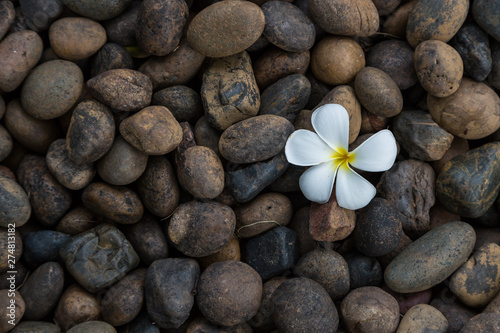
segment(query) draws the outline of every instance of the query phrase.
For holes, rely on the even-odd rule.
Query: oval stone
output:
[[[8,227],[10,223],[15,223],[17,227],[21,226],[27,222],[31,214],[31,208],[28,195],[21,186],[21,185],[14,180],[9,178],[0,176],[0,227]]]
[[[314,43],[316,35],[316,31],[314,25],[311,20],[303,11],[293,4],[283,1],[269,1],[263,4],[261,8],[265,16],[266,23],[263,33],[266,38],[273,44],[284,50],[292,52],[302,52],[310,49]]]
[[[500,191],[500,142],[492,142],[471,150],[456,157],[446,163],[437,178],[436,183],[436,190],[437,198],[443,207],[450,212],[467,217],[475,218],[484,214],[493,204]]]
[[[469,224],[462,222],[449,222],[438,227],[428,232],[406,247],[394,260],[390,262],[385,271],[384,278],[386,284],[391,290],[402,293],[409,293],[421,291],[428,289],[440,283],[446,279],[467,260],[473,249],[476,239],[474,230]]]
[[[97,52],[106,42],[106,30],[98,23],[90,19],[82,17],[65,17],[54,22],[49,29],[49,36],[50,44],[54,52],[61,58],[69,60],[81,60],[89,57]]]
[[[272,157],[279,153],[284,147],[289,136],[294,130],[293,124],[283,117],[272,115],[260,115],[240,122],[233,125],[224,131],[219,142],[219,150],[222,156],[233,163],[240,163],[244,164],[262,161]]]
[[[465,21],[469,7],[469,0],[445,0],[441,1],[429,0],[420,0],[415,6],[409,16],[406,31],[407,40],[412,47],[416,47],[421,41],[433,39],[447,42],[453,37]]]
[[[140,7],[137,19],[136,32],[136,37],[138,44],[143,51],[150,55],[161,56],[169,55],[179,44],[182,35],[183,29],[188,17],[189,10],[185,0],[145,0]]]
[[[128,7],[133,0],[121,0],[91,1],[63,0],[61,0],[66,6],[74,12],[78,14],[92,19],[97,21],[106,20],[110,19],[118,15]]]
[[[265,24],[265,16],[259,6],[249,1],[221,1],[208,6],[194,17],[189,26],[187,33],[187,39],[190,45],[197,51],[206,56],[213,57],[223,57],[235,54],[245,50],[253,44],[261,35],[264,30]]]
[[[472,13],[475,20],[486,32],[498,41],[500,41],[500,26],[498,22],[498,18],[500,14],[500,3],[495,0],[475,0],[472,5]]]

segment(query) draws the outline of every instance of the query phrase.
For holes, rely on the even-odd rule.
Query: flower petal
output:
[[[347,111],[343,106],[336,104],[327,104],[316,109],[312,115],[311,120],[312,125],[318,135],[331,147],[339,153],[347,153],[348,149],[349,129],[349,117]]]
[[[331,148],[315,133],[307,130],[297,130],[291,134],[286,143],[285,148],[285,154],[289,163],[301,166],[307,166],[316,165],[331,160],[333,152]]]
[[[353,167],[365,171],[377,172],[388,170],[394,163],[397,153],[397,147],[395,138],[391,131],[387,130],[381,130],[373,135],[365,141],[353,151],[349,154],[354,157],[350,163]]]
[[[331,195],[337,170],[339,165],[338,160],[333,160],[312,167],[306,170],[299,179],[299,185],[304,195],[307,199],[321,204],[328,202]]]
[[[376,193],[375,187],[369,182],[354,171],[345,163],[340,166],[338,170],[336,186],[336,196],[339,207],[340,206],[347,209],[354,210],[362,208],[368,204],[374,197]]]

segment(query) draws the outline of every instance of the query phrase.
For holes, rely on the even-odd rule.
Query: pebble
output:
[[[125,10],[130,4],[132,0],[110,0],[95,2],[83,2],[72,0],[61,0],[61,2],[74,12],[78,14],[89,18],[97,21],[101,21],[110,19],[115,17]]]
[[[0,325],[0,330],[3,332],[8,332],[20,322],[24,314],[25,309],[25,305],[24,301],[22,297],[18,291],[11,291],[11,289],[2,289],[0,292],[0,303],[2,307],[0,311],[0,315],[5,319]]]
[[[319,332],[336,331],[339,325],[339,316],[335,305],[324,288],[318,283],[306,277],[291,278],[282,283],[274,292],[271,298],[271,301],[274,307],[273,320],[279,331],[286,332],[312,331]]]
[[[76,61],[87,58],[95,54],[105,43],[107,39],[105,29],[97,21],[82,17],[64,17],[52,23],[49,30],[49,37],[50,45],[55,53],[63,59]]]
[[[332,242],[345,239],[351,234],[355,227],[356,219],[355,211],[345,209],[339,206],[336,199],[336,196],[333,192],[328,202],[324,204],[312,203],[311,204],[309,216],[309,232],[313,239],[317,241],[327,241]]]
[[[23,260],[29,267],[33,269],[47,262],[61,262],[59,254],[59,249],[69,240],[70,236],[63,233],[51,230],[41,230],[28,233],[23,238]]]
[[[97,215],[103,216],[113,222],[125,224],[132,224],[138,222],[144,214],[144,207],[137,193],[125,186],[110,185],[104,182],[93,182],[85,188],[81,195],[82,204],[91,211]]]
[[[475,316],[468,321],[463,327],[459,333],[473,333],[477,332],[500,333],[500,314],[492,313],[482,313]]]
[[[177,250],[190,257],[203,257],[214,253],[220,250],[229,243],[234,232],[236,224],[236,218],[233,210],[228,206],[218,202],[208,200],[204,201],[198,201],[194,200],[180,204],[174,212],[166,229],[170,241]]]
[[[63,10],[63,5],[60,1],[54,0],[45,1],[37,0],[23,0],[19,2],[22,14],[24,21],[28,28],[34,31],[38,32],[42,32],[46,30],[50,27],[50,24],[60,16]]]
[[[471,226],[463,222],[449,222],[430,231],[425,234],[406,247],[387,267],[384,273],[384,279],[387,286],[394,291],[402,293],[407,293],[420,291],[428,289],[440,283],[450,276],[457,269],[458,269],[471,253],[476,239],[474,231]]]
[[[55,324],[49,322],[41,321],[23,321],[17,325],[11,332],[14,333],[60,333],[61,329]]]
[[[333,301],[340,301],[350,290],[349,267],[346,261],[341,255],[334,251],[320,248],[317,248],[302,256],[294,268],[294,274],[300,277],[305,277],[313,280],[319,283],[326,290]]]
[[[204,269],[210,265],[214,263],[229,260],[235,260],[240,261],[241,259],[240,245],[237,237],[233,234],[230,241],[220,250],[210,255],[203,257],[199,257],[198,262],[200,263],[201,269]]]
[[[370,256],[381,256],[389,253],[395,249],[399,244],[403,234],[402,225],[403,216],[390,201],[380,198],[374,198],[367,206],[360,210],[353,233],[356,248],[365,255]]]
[[[174,150],[180,143],[182,139],[182,129],[177,121],[169,110],[163,106],[149,106],[122,121],[119,127],[119,131],[126,141],[139,150],[151,155],[164,155]]]
[[[30,72],[37,64],[41,57],[43,49],[43,44],[42,40],[38,34],[32,31],[27,30],[10,34],[0,42],[0,54],[3,54],[0,58],[0,90],[7,92],[13,91],[20,86],[23,81]]]
[[[91,64],[90,77],[94,77],[99,75],[109,70],[118,69],[133,69],[133,59],[130,53],[125,48],[118,44],[109,42],[102,46],[93,58]]]
[[[60,232],[65,233],[72,236],[84,231],[88,230],[95,226],[97,222],[97,216],[92,212],[82,205],[79,205],[74,208],[69,210],[61,219],[57,225],[56,230]]]
[[[61,327],[65,331],[78,324],[87,321],[94,320],[98,320],[100,315],[99,301],[97,299],[96,295],[90,293],[77,284],[72,284],[63,292],[56,308],[54,316],[54,319]]]
[[[409,309],[402,319],[396,332],[398,333],[411,332],[425,332],[429,329],[436,333],[447,333],[449,324],[447,320],[441,312],[432,306],[425,304],[420,304]]]
[[[354,331],[362,333],[375,332],[395,332],[399,322],[400,316],[398,303],[390,294],[377,287],[368,286],[352,290],[342,301],[340,307],[341,316],[344,318],[344,323],[349,331]]]
[[[245,164],[259,162],[266,160],[275,156],[283,150],[287,140],[294,130],[293,124],[284,117],[271,114],[264,114],[241,121],[227,128],[222,134],[219,141],[219,152],[228,161],[239,164]]]
[[[500,245],[493,243],[486,243],[474,252],[473,256],[456,271],[450,278],[450,290],[459,298],[461,302],[468,306],[479,308],[485,307],[495,296],[500,290]]]
[[[408,18],[406,33],[407,40],[412,47],[416,47],[421,42],[425,40],[438,40],[446,43],[453,37],[465,21],[469,7],[469,0],[447,0],[437,3],[432,0],[424,0],[416,3]]]
[[[102,23],[106,31],[109,43],[116,43],[122,46],[129,46],[133,45],[137,43],[135,35],[136,27],[137,16],[140,9],[141,2],[136,0],[132,0],[127,8],[118,15],[111,19]]]
[[[311,84],[305,76],[301,74],[293,74],[281,79],[269,86],[261,93],[261,104],[259,112],[260,115],[271,114],[283,117],[293,123],[296,117],[304,108],[311,94]]]
[[[271,300],[271,298],[275,291],[282,283],[286,281],[286,278],[282,277],[277,277],[268,281],[263,284],[263,294],[261,304],[259,309],[256,315],[250,319],[247,323],[255,330],[259,330],[266,331],[271,330],[276,328],[272,318],[274,305]]]
[[[175,85],[158,91],[153,94],[152,101],[152,105],[162,105],[169,109],[178,122],[182,122],[187,121],[193,124],[204,114],[201,98],[199,93],[187,86],[181,85]]]
[[[263,233],[277,226],[286,226],[291,220],[293,213],[293,207],[291,202],[286,195],[271,192],[259,195],[247,203],[236,206],[234,210],[236,217],[236,232],[239,238],[249,238]]]
[[[124,277],[127,273],[135,268],[139,263],[139,257],[121,231],[109,224],[99,224],[99,225],[87,231],[74,236],[60,249],[59,253],[63,260],[66,268],[75,280],[83,287],[91,293],[95,293],[102,289],[110,286]]]
[[[315,28],[310,18],[298,7],[290,3],[282,1],[270,1],[263,4],[261,7],[265,17],[265,25],[263,34],[271,43],[284,50],[292,52],[302,52],[310,49],[315,42],[316,32]]]
[[[74,326],[69,331],[68,329],[67,333],[83,333],[90,332],[95,331],[93,332],[110,333],[115,333],[117,332],[114,327],[109,324],[105,322],[96,320],[97,321],[87,321]]]
[[[393,167],[383,174],[377,187],[380,197],[392,202],[401,213],[406,217],[403,221],[403,231],[411,238],[417,238],[429,230],[430,220],[429,213],[430,209],[436,202],[434,190],[436,176],[432,168],[429,164],[416,160],[410,159],[395,163]]]
[[[414,51],[406,41],[398,40],[385,40],[374,45],[367,54],[366,59],[366,65],[372,67],[378,68],[388,74],[394,81],[401,90],[407,89],[417,83],[418,79],[416,75],[413,58],[414,58]]]
[[[500,190],[500,174],[499,169],[500,143],[494,142],[486,144],[462,154],[447,162],[438,176],[436,182],[436,195],[438,200],[443,207],[450,212],[467,217],[478,217],[485,213],[493,204]]]
[[[408,111],[404,110],[398,116],[394,117],[393,124],[393,132],[397,142],[408,152],[409,158],[416,159],[423,161],[436,161],[441,159],[451,146],[454,136],[442,128],[434,121],[429,113],[422,110],[416,110]]]
[[[250,57],[247,52],[241,52],[234,55],[218,59],[212,60],[204,73],[201,88],[201,96],[205,112],[208,122],[218,130],[223,131],[237,122],[257,115],[260,107],[260,96],[256,81],[254,76]]]
[[[488,38],[488,34],[475,24],[471,23],[465,23],[459,30],[450,42],[450,44],[460,55],[463,61],[465,73],[470,77],[476,81],[484,81],[492,69],[492,57]]]
[[[18,166],[17,177],[22,187],[29,196],[32,212],[39,222],[46,226],[54,226],[59,220],[66,213],[70,207],[72,202],[72,197],[71,192],[60,184],[52,175],[48,169],[45,158],[41,156],[32,154],[26,154]]]
[[[228,189],[230,193],[238,202],[242,203],[250,201],[269,185],[275,181],[280,176],[284,173],[288,166],[288,162],[284,153],[283,152],[276,155],[270,159],[262,162],[258,162],[243,166],[233,171],[229,170],[227,171],[228,179]]]
[[[258,5],[249,1],[239,1],[237,2],[217,2],[207,7],[196,15],[189,25],[187,33],[187,39],[190,45],[201,54],[210,57],[225,57],[236,54],[243,51],[253,44],[261,35],[264,30],[265,24],[265,17],[263,12]]]
[[[499,4],[493,0],[479,0],[474,2],[471,6],[473,16],[478,25],[483,28],[486,32],[498,41],[500,41],[500,29],[495,19],[500,13],[500,4]]]
[[[243,323],[253,317],[259,309],[262,297],[262,280],[260,276],[252,267],[245,263],[233,260],[230,260],[212,264],[202,272],[198,281],[196,303],[203,316],[213,323],[224,326],[231,326]],[[220,290],[225,290],[221,294]]]
[[[0,18],[2,18],[0,25],[0,40],[3,39],[3,38],[8,31],[11,25],[14,21],[16,13],[15,12],[15,8],[13,3],[9,1],[1,1],[0,4]]]
[[[60,297],[63,291],[64,283],[64,271],[62,266],[56,262],[46,262],[34,270],[24,282],[19,292],[23,299],[25,304],[25,311],[23,316],[24,320],[43,320],[55,308]]]
[[[349,271],[350,288],[354,289],[367,286],[380,286],[383,281],[383,271],[381,266],[379,262],[376,258],[367,256],[360,253],[354,253],[346,254],[345,259],[348,265]]]
[[[253,63],[253,68],[257,85],[262,91],[270,85],[289,75],[296,74],[303,74],[305,75],[310,63],[310,51],[296,52],[290,52],[274,47],[270,47],[262,52]]]
[[[169,250],[167,240],[160,223],[159,219],[149,214],[145,214],[138,222],[125,227],[123,231],[129,241],[141,260],[142,264],[149,265],[156,260],[165,259],[168,255]]]
[[[298,260],[298,256],[297,237],[294,231],[284,226],[280,226],[259,235],[249,239],[246,245],[246,262],[265,280],[283,273],[294,266]]]
[[[62,185],[71,190],[78,190],[82,189],[90,183],[96,174],[96,170],[93,163],[88,164],[78,165],[72,161],[69,157],[66,141],[63,137],[52,142],[47,152],[46,157],[47,166],[52,174]]]
[[[446,295],[446,296],[433,299],[430,303],[430,305],[437,309],[444,315],[447,320],[449,325],[448,330],[449,333],[459,333],[462,328],[470,319],[476,315],[476,312],[469,308],[465,306],[460,302],[454,301],[455,300],[454,296]]]
[[[10,224],[14,223],[18,226],[21,226],[27,222],[31,214],[31,208],[28,195],[21,186],[21,185],[14,180],[9,178],[0,176],[0,198],[3,198],[0,202],[0,227],[8,228]]]
[[[155,322],[158,327],[166,329],[173,328],[179,328],[188,318],[195,302],[193,290],[200,276],[200,269],[197,262],[193,259],[185,258],[169,258],[155,261],[149,267],[147,271],[144,285],[146,305],[149,316]]]

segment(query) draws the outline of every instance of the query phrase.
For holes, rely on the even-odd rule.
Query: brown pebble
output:
[[[54,320],[66,331],[72,327],[80,323],[91,320],[96,320],[100,318],[99,302],[96,295],[90,293],[77,284],[73,284],[65,289],[61,297],[55,310]]]

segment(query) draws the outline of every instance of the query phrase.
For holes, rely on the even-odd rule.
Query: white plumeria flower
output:
[[[388,170],[394,163],[397,153],[397,146],[393,133],[388,130],[382,130],[373,135],[351,152],[348,151],[349,128],[349,117],[345,108],[337,104],[327,104],[318,108],[312,115],[311,122],[316,133],[306,130],[297,130],[290,135],[285,147],[285,152],[288,162],[300,166],[312,166],[303,173],[299,181],[300,188],[307,199],[319,203],[325,203],[330,199],[336,176],[336,197],[339,206],[352,210],[360,209],[368,204],[375,196],[376,190],[372,184],[352,170],[351,166],[364,171],[378,172]]]

